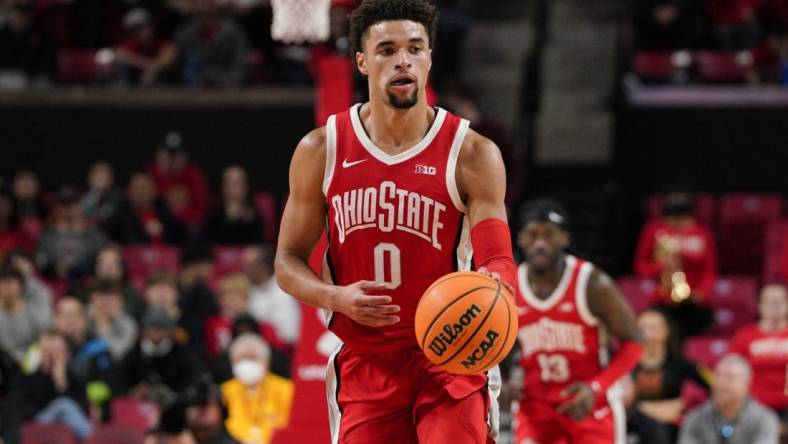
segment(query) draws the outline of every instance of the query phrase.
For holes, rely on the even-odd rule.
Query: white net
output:
[[[331,0],[271,0],[273,11],[273,22],[271,32],[274,39],[290,44],[315,43],[328,40],[330,29],[330,14]]]

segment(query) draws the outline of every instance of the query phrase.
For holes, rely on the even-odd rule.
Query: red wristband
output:
[[[592,379],[589,383],[593,391],[599,395],[607,391],[607,389],[636,366],[643,352],[643,347],[637,342],[633,340],[623,342],[607,367],[600,372],[597,376]]]
[[[475,224],[471,231],[471,239],[476,269],[484,267],[491,272],[497,272],[500,276],[502,281],[514,287],[516,272],[516,267],[513,257],[511,238],[508,224],[502,220],[491,218]]]

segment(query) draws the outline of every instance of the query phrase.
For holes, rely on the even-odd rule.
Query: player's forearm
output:
[[[301,257],[291,253],[282,253],[277,256],[275,265],[277,282],[282,290],[303,303],[311,306],[333,310],[335,287],[322,281]]]

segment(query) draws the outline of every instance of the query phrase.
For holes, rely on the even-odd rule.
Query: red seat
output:
[[[112,400],[110,406],[111,421],[115,424],[130,427],[137,430],[146,431],[156,424],[160,413],[158,408],[155,403],[141,401],[131,398],[119,397]]]
[[[717,202],[716,198],[711,194],[707,193],[700,193],[695,195],[695,207],[693,212],[695,217],[701,222],[711,227],[716,227]],[[647,220],[650,219],[661,217],[664,203],[664,195],[658,194],[649,197],[643,204],[643,209]]]
[[[134,428],[118,424],[105,424],[97,426],[89,437],[85,440],[83,444],[143,444],[145,440],[145,432]]]
[[[640,313],[655,304],[656,284],[653,279],[633,276],[628,277],[623,277],[618,279],[618,285],[620,290],[624,295],[632,308],[636,313]]]
[[[21,430],[21,435],[23,444],[77,444],[78,442],[72,431],[67,427],[63,425],[54,423],[41,423],[29,422],[23,424]]]
[[[220,277],[230,273],[235,273],[243,271],[242,257],[245,247],[241,246],[219,245],[221,246],[214,246],[213,253],[214,276]]]
[[[719,241],[720,263],[722,272],[728,274],[760,275],[762,272],[766,226],[771,222],[779,219],[783,210],[783,200],[779,194],[754,194],[734,193],[723,197],[720,201],[720,218]]]
[[[43,277],[42,275],[41,279],[48,288],[49,288],[52,293],[52,304],[54,304],[67,294],[70,286],[68,280],[65,278],[55,276],[51,277]]]
[[[744,83],[747,79],[748,73],[752,67],[753,62],[753,58],[751,53],[747,51],[737,52],[739,53],[718,51],[698,51],[695,56],[701,78],[706,82],[723,83]]]
[[[649,51],[645,52],[639,52],[635,54],[632,60],[632,68],[634,73],[639,77],[647,79],[667,81],[672,77],[677,67],[674,61],[674,53],[667,51]]]
[[[59,66],[59,80],[61,83],[76,84],[90,84],[110,77],[113,72],[113,56],[111,50],[107,49],[96,50],[76,49],[64,49],[60,51],[58,62]]]
[[[732,335],[740,327],[754,322],[757,317],[757,284],[755,278],[745,277],[723,277],[718,280],[709,295],[708,303],[714,314],[714,323],[709,327],[710,333],[721,335]]]
[[[729,346],[729,340],[727,337],[713,336],[699,336],[686,339],[683,349],[684,355],[687,359],[710,368],[713,368],[720,359],[728,352]]]
[[[144,281],[148,276],[154,272],[163,270],[175,273],[179,270],[180,262],[180,253],[177,248],[168,246],[132,246],[124,249],[123,255],[129,278],[136,286],[144,285]]]
[[[22,237],[23,246],[27,249],[33,251],[36,249],[38,243],[38,239],[44,227],[43,221],[35,217],[25,217],[20,221],[18,230]]]
[[[246,59],[247,71],[247,80],[249,84],[259,84],[263,83],[265,79],[263,69],[264,63],[263,55],[261,51],[254,49],[248,51]]]
[[[273,243],[276,241],[278,226],[278,222],[276,201],[276,197],[271,193],[267,191],[259,191],[254,194],[253,199],[255,206],[260,214],[264,224],[264,237],[266,242]]]
[[[763,277],[764,281],[784,280],[788,280],[788,219],[774,220],[768,224],[766,230],[764,248],[764,264]]]

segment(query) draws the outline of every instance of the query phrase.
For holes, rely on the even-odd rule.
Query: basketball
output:
[[[456,272],[441,277],[426,290],[417,307],[415,318],[415,332],[419,346],[430,361],[449,373],[458,374],[479,374],[485,372],[505,358],[513,346],[517,333],[517,313],[512,296],[508,290],[494,279],[477,272]]]

